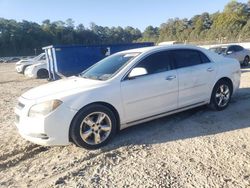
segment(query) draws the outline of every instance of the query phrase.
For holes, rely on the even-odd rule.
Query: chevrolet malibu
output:
[[[81,147],[88,149],[95,149],[105,145],[120,130],[130,126],[182,111],[204,105],[208,105],[216,110],[223,110],[228,106],[232,95],[235,93],[239,86],[240,80],[240,66],[238,61],[233,59],[222,57],[211,51],[193,46],[183,45],[173,45],[171,46],[160,46],[135,49],[117,53],[106,58],[97,63],[79,75],[57,81],[34,88],[25,93],[18,99],[18,103],[15,109],[16,119],[15,123],[22,137],[37,144],[44,145],[66,145],[72,142]]]

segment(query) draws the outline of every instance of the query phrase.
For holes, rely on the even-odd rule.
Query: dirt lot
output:
[[[242,70],[242,80],[240,90],[233,99],[229,108],[221,112],[215,112],[203,107],[181,113],[129,128],[119,133],[110,144],[102,149],[94,151],[88,151],[72,145],[64,147],[42,147],[26,141],[20,137],[13,123],[14,119],[13,108],[17,102],[16,98],[29,89],[47,82],[46,80],[37,80],[25,78],[14,71],[14,64],[0,64],[0,148],[0,187],[250,187],[250,67]]]

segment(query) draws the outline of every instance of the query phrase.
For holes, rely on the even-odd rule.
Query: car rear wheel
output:
[[[232,91],[232,87],[230,83],[224,80],[220,80],[214,87],[211,98],[209,107],[210,106],[212,109],[219,110],[217,111],[223,110],[228,106],[231,99]]]
[[[244,66],[248,66],[250,60],[249,56],[246,56],[244,59],[243,64]]]
[[[85,108],[80,111],[73,120],[71,126],[70,131],[70,135],[74,143],[79,146],[88,149],[97,149],[105,145],[109,142],[111,138],[113,138],[116,132],[117,122],[116,118],[114,114],[110,109],[105,106],[97,104],[98,105],[92,105]]]

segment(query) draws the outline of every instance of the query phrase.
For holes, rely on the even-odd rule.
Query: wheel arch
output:
[[[22,69],[22,72],[20,73],[24,74],[26,68],[30,66],[30,64],[26,65],[24,65]]]
[[[224,81],[228,82],[230,85],[232,89],[233,92],[234,88],[233,83],[231,79],[227,77],[223,77],[219,79],[216,83],[218,83],[218,82],[223,80]]]
[[[218,79],[216,83],[215,81],[215,85],[214,83],[213,88],[210,96],[210,100],[211,102],[212,95],[214,88],[218,82],[223,81],[225,81],[229,83],[231,87],[233,93],[234,89],[234,88],[232,80],[228,77],[223,77],[219,79]]]
[[[248,55],[249,54],[245,55],[243,62],[244,63],[246,62],[244,62],[247,57],[248,59],[249,60],[250,60],[250,56]],[[249,63],[249,62],[248,60],[247,64]],[[247,66],[247,65],[246,65],[246,66]]]
[[[37,70],[37,72],[42,71],[47,71],[47,72],[49,71],[45,68],[41,68]]]
[[[69,141],[73,141],[72,140],[70,133],[70,130],[72,126],[72,124],[77,115],[81,112],[87,107],[94,105],[102,105],[110,109],[114,114],[117,121],[117,130],[115,131],[119,131],[120,129],[120,117],[118,112],[114,106],[109,103],[101,101],[96,102],[90,103],[84,106],[80,109],[78,111],[74,116],[73,119],[72,119],[70,124],[68,133],[69,137]]]

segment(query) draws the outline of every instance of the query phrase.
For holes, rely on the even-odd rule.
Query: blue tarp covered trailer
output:
[[[123,44],[101,45],[92,46],[74,45],[54,45],[42,48],[45,50],[49,75],[49,80],[56,80],[62,77],[66,77],[78,74],[88,68],[95,63],[108,56],[117,52],[130,49],[137,48],[152,46],[155,44],[153,43],[148,42],[144,43],[137,43]]]

